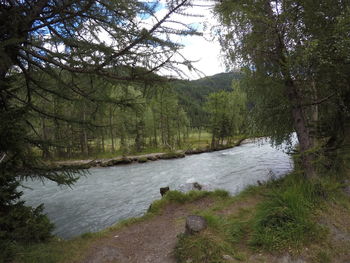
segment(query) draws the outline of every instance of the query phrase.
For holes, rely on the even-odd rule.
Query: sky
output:
[[[190,24],[199,31],[203,33],[203,37],[199,36],[191,36],[183,37],[178,41],[184,45],[184,47],[181,53],[189,60],[198,62],[194,63],[195,68],[203,73],[199,76],[198,73],[191,72],[184,68],[184,71],[189,79],[196,79],[205,76],[209,76],[226,71],[225,70],[221,54],[221,48],[219,42],[212,37],[210,33],[212,26],[216,25],[217,21],[212,13],[212,3],[211,5],[206,1],[197,0],[195,4],[201,4],[206,6],[202,7],[197,6],[186,10],[186,13],[190,14],[201,15],[201,17],[193,16],[184,16],[174,15],[172,18],[186,24]],[[158,8],[156,15],[158,17],[163,17],[167,11],[165,3],[162,8]]]

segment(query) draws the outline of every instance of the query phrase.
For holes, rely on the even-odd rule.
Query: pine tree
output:
[[[73,184],[77,178],[76,170],[65,168],[52,169],[34,155],[32,151],[33,147],[38,147],[46,151],[50,142],[35,129],[32,116],[35,115],[45,122],[51,121],[56,125],[57,141],[64,139],[60,135],[65,131],[70,131],[73,124],[89,125],[90,119],[87,114],[88,106],[96,105],[102,101],[96,94],[94,86],[103,78],[105,83],[118,83],[127,86],[130,82],[137,83],[157,81],[161,79],[153,73],[162,68],[171,69],[174,64],[190,65],[188,60],[173,61],[181,46],[170,39],[172,35],[196,34],[190,26],[182,25],[181,30],[171,27],[178,22],[171,19],[174,14],[185,14],[185,9],[191,4],[189,0],[170,0],[166,2],[167,13],[162,18],[155,18],[155,12],[161,5],[160,1],[147,2],[135,0],[128,1],[116,0],[64,0],[60,1],[46,0],[21,1],[6,0],[0,2],[0,160],[1,201],[1,240],[20,241],[19,235],[10,236],[11,227],[6,226],[6,222],[23,222],[24,218],[15,216],[15,207],[39,220],[33,220],[34,235],[27,235],[32,241],[46,239],[51,228],[49,222],[43,227],[39,227],[41,221],[47,220],[40,214],[41,208],[29,210],[21,202],[17,202],[20,195],[17,191],[18,183],[22,178],[35,177],[45,178],[55,181],[59,184]],[[60,106],[61,102],[76,104],[80,100],[78,118],[70,118],[75,114],[68,114]],[[83,151],[87,151],[87,131],[84,127],[80,132]],[[109,100],[110,104],[127,106],[131,102],[116,100]],[[24,227],[17,230],[23,232],[29,230]],[[91,85],[85,85],[88,79]]]

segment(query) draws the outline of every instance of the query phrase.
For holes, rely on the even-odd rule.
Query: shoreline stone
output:
[[[193,235],[194,234],[198,233],[203,230],[206,229],[207,225],[207,223],[205,219],[203,217],[195,215],[188,215],[186,219],[185,234]]]
[[[167,153],[163,153],[147,154],[136,156],[130,156],[118,157],[109,159],[85,160],[66,161],[56,162],[52,162],[52,167],[64,168],[65,167],[88,169],[94,167],[99,167],[103,168],[113,166],[131,164],[136,162],[139,163],[143,163],[149,161],[164,160],[182,158],[186,157],[186,155],[191,155],[205,153],[210,152],[219,151],[232,148],[239,146],[247,139],[243,138],[245,139],[241,139],[234,144],[230,145],[221,146],[213,148],[205,147],[207,148],[201,148],[189,149],[185,151],[180,151]]]

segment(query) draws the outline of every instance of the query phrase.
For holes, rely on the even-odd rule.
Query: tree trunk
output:
[[[112,107],[110,107],[109,110],[109,123],[110,133],[112,146],[111,150],[113,154],[115,151],[114,135],[113,128],[113,114]]]
[[[294,127],[298,137],[301,156],[302,165],[305,170],[305,173],[308,178],[315,178],[316,174],[313,164],[314,159],[312,153],[308,152],[313,148],[313,142],[312,140],[303,108],[301,104],[302,103],[302,99],[299,95],[293,81],[290,79],[285,81],[285,85],[287,89],[289,99],[292,103],[292,115]]]
[[[156,148],[158,146],[157,133],[157,124],[156,119],[156,115],[153,111],[153,133],[154,139],[153,144]]]
[[[104,134],[104,130],[102,130],[101,133],[101,139],[102,151],[104,154],[105,150],[105,145]]]
[[[42,156],[44,159],[48,159],[50,158],[50,154],[49,149],[47,144],[46,144],[48,139],[47,130],[45,119],[46,118],[42,118],[42,133],[44,142],[43,149]]]

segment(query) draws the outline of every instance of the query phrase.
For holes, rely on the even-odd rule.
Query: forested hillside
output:
[[[222,90],[227,91],[231,90],[233,80],[239,80],[241,77],[241,73],[237,72],[231,72],[227,73],[220,73],[215,75],[202,78],[195,80],[182,80],[176,81],[172,84],[175,88],[175,90],[179,97],[179,102],[183,106],[189,117],[193,126],[194,127],[198,128],[202,127],[206,125],[206,120],[208,117],[206,112],[203,108],[204,102],[206,101],[206,97],[211,93],[217,92]]]

